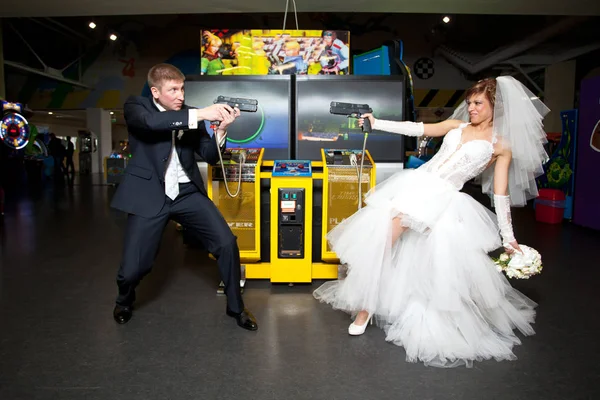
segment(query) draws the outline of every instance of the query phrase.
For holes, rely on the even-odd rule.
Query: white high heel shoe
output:
[[[372,319],[373,315],[371,314],[370,313],[367,319],[363,325],[356,325],[354,322],[349,326],[348,331],[349,335],[355,336],[362,335],[365,331],[368,325],[372,325]]]

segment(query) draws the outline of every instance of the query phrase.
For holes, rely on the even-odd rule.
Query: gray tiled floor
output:
[[[598,363],[600,316],[598,252],[594,247],[600,243],[600,233],[565,224],[556,226],[535,223],[531,209],[515,212],[517,238],[543,252],[545,273],[531,280],[514,282],[519,289],[539,303],[536,336],[525,338],[516,351],[518,361],[477,363],[473,369],[436,369],[404,362],[404,349],[385,343],[382,331],[370,327],[362,337],[347,336],[349,317],[315,301],[310,293],[321,282],[291,287],[250,280],[244,300],[261,323],[258,332],[243,331],[226,315],[224,298],[216,295],[217,269],[202,251],[186,248],[174,226],[168,227],[154,271],[143,282],[138,293],[139,302],[132,321],[123,327],[114,323],[111,314],[116,291],[115,274],[120,257],[123,217],[107,208],[112,188],[87,183],[56,189],[50,188],[33,196],[9,194],[5,219],[0,226],[1,249],[0,288],[0,400],[35,399],[375,399],[600,399]]]

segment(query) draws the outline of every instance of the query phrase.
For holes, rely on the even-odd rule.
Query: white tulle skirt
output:
[[[314,291],[315,298],[354,316],[359,310],[367,310],[386,334],[386,340],[405,348],[407,361],[441,367],[472,366],[472,362],[486,359],[511,360],[516,358],[511,348],[521,342],[514,332],[515,327],[525,335],[534,334],[535,303],[511,286],[503,274],[497,270],[488,253],[502,246],[494,213],[434,174],[416,169],[401,171],[373,189],[366,197],[366,206],[334,228],[327,236],[333,250],[348,268],[347,278],[328,282]],[[401,217],[402,225],[408,228],[395,243],[391,243],[392,218]]]

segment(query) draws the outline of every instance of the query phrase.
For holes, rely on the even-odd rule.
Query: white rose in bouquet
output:
[[[522,252],[516,251],[510,255],[506,253],[501,254],[499,258],[494,260],[499,271],[505,272],[508,278],[527,279],[531,276],[541,273],[542,269],[542,262],[540,253],[536,250],[528,246],[520,245]]]

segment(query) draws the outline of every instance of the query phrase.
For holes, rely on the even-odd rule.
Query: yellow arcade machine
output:
[[[312,270],[312,222],[313,178],[311,161],[305,160],[274,160],[271,174],[270,197],[271,210],[270,219],[270,262],[261,265],[262,270],[257,278],[264,277],[269,278],[272,283],[294,283],[311,282],[313,277]],[[248,279],[253,277],[250,273]]]
[[[242,265],[242,279],[241,286],[244,286],[248,271],[244,264],[260,261],[260,173],[264,152],[264,148],[230,148],[223,151],[222,160],[217,166],[208,165],[207,194],[222,214],[237,238],[240,251],[240,258]],[[222,290],[222,281],[219,289]]]
[[[270,241],[269,262],[261,261],[254,263],[249,263],[245,265],[246,279],[267,279],[274,283],[309,283],[316,279],[334,279],[338,277],[338,266],[321,262],[313,262],[313,189],[314,181],[323,179],[323,172],[315,172],[314,167],[321,168],[323,164],[319,161],[297,160],[276,160],[263,162],[263,167],[267,168],[272,167],[271,171],[261,171],[261,179],[270,179],[270,228],[269,233]]]
[[[257,223],[260,219],[260,171],[264,150],[263,148],[230,148],[223,151],[223,162],[215,166],[208,165],[208,180],[207,189],[208,195],[223,215],[237,239],[242,262],[255,262],[260,260],[260,227]]]
[[[330,248],[326,237],[327,233],[344,220],[362,208],[365,194],[376,185],[376,166],[368,151],[347,149],[321,149],[323,168],[322,210],[321,258],[324,263],[330,263],[339,264],[340,260]]]
[[[264,161],[264,166],[273,165],[272,172],[260,172],[263,160],[264,149],[227,149],[223,155],[223,162],[215,167],[209,166],[208,173],[208,194],[221,212],[237,237],[242,265],[242,278],[241,287],[245,286],[245,279],[268,279],[273,283],[303,283],[312,282],[315,272],[319,275],[319,265],[312,264],[312,215],[313,177],[311,161],[293,160]],[[261,261],[260,244],[260,178],[270,179],[270,262]],[[333,278],[338,275],[335,267],[336,275],[328,274],[322,278]],[[218,290],[222,291],[222,281]]]
[[[326,238],[327,233],[345,219],[353,214],[363,207],[364,196],[376,183],[376,171],[375,164],[366,147],[368,135],[373,131],[369,119],[364,119],[364,123],[361,129],[364,135],[362,150],[348,150],[322,149],[323,175],[323,211],[321,247],[322,259],[325,263],[334,263],[339,264],[339,258],[330,248]],[[357,104],[332,101],[330,105],[330,114],[359,119],[363,114],[374,112],[368,104]]]

